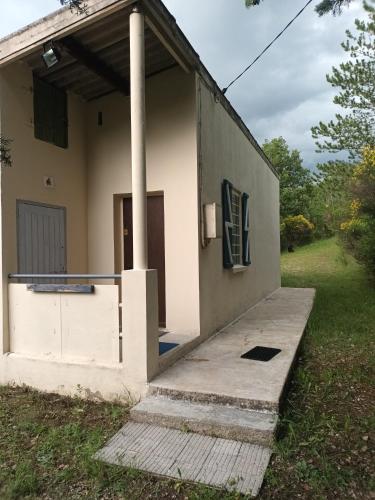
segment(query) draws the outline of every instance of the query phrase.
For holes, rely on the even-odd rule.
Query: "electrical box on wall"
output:
[[[212,203],[204,205],[204,214],[205,234],[205,238],[210,239],[216,239],[222,237],[222,210],[220,205],[216,203]]]

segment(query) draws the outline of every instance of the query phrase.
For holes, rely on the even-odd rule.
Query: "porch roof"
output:
[[[58,87],[78,94],[86,101],[94,100],[115,91],[119,91],[125,95],[129,95],[129,75],[130,71],[129,50],[129,14],[134,4],[141,4],[146,16],[145,36],[146,78],[179,64],[186,72],[196,71],[211,89],[277,177],[278,176],[273,166],[240,117],[202,63],[198,55],[177,25],[176,21],[160,0],[85,0],[89,12],[85,15],[76,15],[71,13],[69,7],[65,7],[0,40],[0,68],[18,60],[22,60],[31,67],[34,73],[45,81]],[[62,60],[54,67],[47,70],[41,58],[44,44],[52,40],[62,52]]]

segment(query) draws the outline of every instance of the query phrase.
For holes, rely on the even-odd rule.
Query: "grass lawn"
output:
[[[341,252],[335,239],[315,243],[282,256],[283,286],[316,287],[317,293],[316,302],[304,341],[299,362],[284,410],[277,447],[260,497],[279,499],[312,498],[359,499],[374,498],[373,454],[374,406],[375,395],[374,378],[375,290],[370,287],[361,268]],[[94,452],[123,425],[128,416],[128,408],[112,404],[88,402],[51,395],[43,395],[27,389],[3,387],[0,391],[0,499],[14,498],[75,499],[81,498],[120,499],[235,499],[239,496],[200,487],[154,478],[136,471],[107,466],[90,459]]]

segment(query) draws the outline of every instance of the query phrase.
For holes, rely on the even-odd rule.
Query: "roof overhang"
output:
[[[196,71],[209,87],[276,175],[275,169],[244,123],[202,63],[198,55],[177,25],[176,21],[160,0],[86,0],[88,14],[76,15],[67,7],[61,9],[0,40],[0,69],[20,59],[30,66],[35,75],[56,86],[76,93],[88,101],[95,99],[115,91],[128,95],[129,91],[129,15],[135,4],[139,4],[145,13],[146,19],[145,37],[146,59],[146,78],[178,65],[186,72]],[[61,62],[47,70],[41,58],[44,44],[52,41],[58,46],[63,54]]]

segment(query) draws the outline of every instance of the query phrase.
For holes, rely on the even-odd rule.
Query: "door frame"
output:
[[[132,198],[132,193],[113,194],[113,207],[114,241],[114,270],[115,274],[121,274],[124,268],[125,255],[124,242],[124,220],[123,215],[124,205],[123,200],[125,199]],[[165,193],[162,189],[157,191],[147,191],[147,197],[162,196],[164,201],[164,252],[166,249],[166,236],[165,213]],[[120,302],[122,300],[122,294],[121,279],[116,279],[115,282],[119,287]],[[167,275],[166,271],[167,267],[167,262],[165,259],[165,298],[166,304],[167,288]],[[167,305],[166,307],[166,320],[167,318]]]
[[[17,251],[17,270],[19,273],[20,267],[20,255],[19,248],[20,234],[19,211],[19,205],[23,204],[53,209],[62,210],[63,214],[64,228],[64,237],[65,243],[63,257],[64,255],[64,263],[65,273],[67,273],[67,208],[63,206],[50,204],[34,201],[20,199],[16,199],[16,215],[17,237],[16,245]]]
[[[126,198],[132,198],[132,193],[126,193],[122,194],[114,194],[114,253],[115,273],[120,275],[123,270],[124,259],[125,257],[124,252],[123,215],[123,200]],[[147,197],[159,196],[163,196],[165,201],[165,193],[162,189],[157,191],[147,191]],[[165,211],[164,213],[164,232],[165,230]],[[166,242],[165,235],[164,237]],[[165,210],[165,204],[164,207]]]

